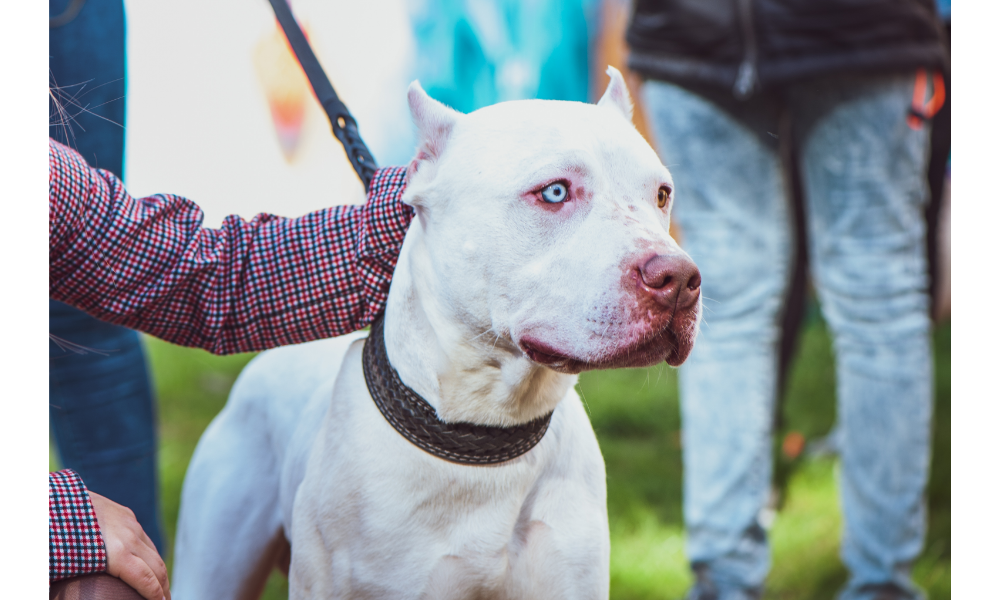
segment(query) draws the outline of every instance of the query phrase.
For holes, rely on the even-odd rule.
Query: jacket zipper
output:
[[[757,85],[757,56],[758,52],[753,17],[752,0],[737,0],[739,18],[743,34],[744,50],[744,56],[739,68],[733,90],[734,96],[739,100],[746,100],[752,95]]]

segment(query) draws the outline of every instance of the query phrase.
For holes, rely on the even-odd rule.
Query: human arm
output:
[[[105,571],[127,583],[149,600],[170,599],[170,591],[165,564],[150,540],[136,520],[131,510],[87,489],[79,475],[71,468],[49,474],[49,583],[76,576]]]
[[[252,351],[340,335],[364,327],[382,311],[400,246],[412,216],[412,209],[398,201],[404,187],[405,168],[388,168],[376,172],[366,205],[332,207],[293,220],[260,213],[249,223],[236,216],[228,216],[220,230],[201,228],[202,212],[193,202],[179,196],[162,195],[133,199],[118,179],[106,171],[91,169],[75,151],[50,140],[50,297],[68,303],[100,319],[146,332],[176,344],[203,348],[217,354]]]

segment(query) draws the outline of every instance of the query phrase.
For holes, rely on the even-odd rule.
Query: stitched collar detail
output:
[[[434,408],[415,392],[404,384],[388,360],[384,340],[384,317],[380,316],[372,323],[370,333],[363,350],[363,368],[367,387],[377,407],[392,427],[414,445],[435,456],[455,463],[476,465],[495,464],[508,461],[529,451],[541,440],[547,430],[552,416],[551,412],[527,423],[511,427],[499,427],[462,423],[445,423],[439,419]]]

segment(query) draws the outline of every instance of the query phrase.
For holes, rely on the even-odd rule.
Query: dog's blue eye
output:
[[[544,201],[550,203],[560,203],[566,200],[568,194],[565,183],[556,182],[543,189],[541,193]]]

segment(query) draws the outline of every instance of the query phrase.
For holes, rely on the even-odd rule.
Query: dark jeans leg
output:
[[[89,489],[131,509],[140,524],[163,555],[165,550],[160,521],[157,478],[157,438],[155,428],[155,409],[143,350],[137,332],[102,322],[64,304],[50,300],[50,332],[59,338],[87,348],[66,349],[58,342],[50,340],[50,425],[55,437],[63,466],[75,469],[81,476]]]
[[[162,555],[166,555],[159,510],[155,410],[144,353],[136,332],[104,323],[61,303],[50,300],[50,332],[63,340],[96,350],[77,353],[50,341],[50,424],[64,465],[79,472],[89,489],[131,509]],[[78,150],[92,166],[109,170],[121,178],[123,174],[125,103],[125,20],[123,0],[87,0],[80,5],[72,0],[50,0],[50,17],[67,16],[69,22],[50,28],[49,47],[51,84],[53,88],[51,137]]]
[[[122,179],[124,140],[126,72],[125,47],[125,18],[123,0],[86,0],[74,18],[66,24],[49,29],[49,64],[52,95],[50,102],[50,137],[77,150],[91,166],[109,170]],[[50,0],[50,18],[62,15],[73,2],[69,0]]]

